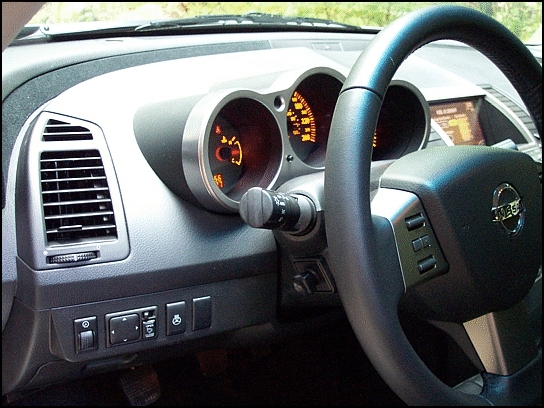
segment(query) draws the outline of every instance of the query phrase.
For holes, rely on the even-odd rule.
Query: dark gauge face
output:
[[[387,90],[380,112],[373,140],[373,152],[372,157],[373,161],[382,160],[390,160],[397,159],[404,155],[420,149],[426,145],[429,133],[430,117],[428,105],[418,89],[409,84],[396,80]]]
[[[209,147],[208,151],[210,167],[213,175],[213,180],[219,189],[227,194],[236,184],[243,174],[244,165],[243,156],[243,147],[240,141],[240,137],[232,125],[220,116],[218,116],[212,126],[209,139]]]
[[[299,158],[304,161],[316,149],[316,127],[314,115],[307,101],[299,92],[295,91],[292,96],[286,115],[287,119],[288,134],[292,147]]]

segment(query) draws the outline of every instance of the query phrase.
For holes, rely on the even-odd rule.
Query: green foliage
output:
[[[383,27],[402,15],[419,8],[442,3],[430,2],[260,2],[134,2],[77,2],[71,3],[57,2],[55,3],[46,3],[40,12],[32,19],[31,24],[50,24],[64,22],[120,20],[152,20],[193,17],[199,15],[224,14],[245,14],[251,12],[256,12],[294,16],[322,18],[359,26]],[[503,24],[523,40],[527,39],[542,25],[542,2],[459,2],[449,3],[475,8],[493,17]]]

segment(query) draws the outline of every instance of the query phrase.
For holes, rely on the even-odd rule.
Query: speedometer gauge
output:
[[[316,127],[314,115],[311,108],[305,98],[299,92],[295,91],[292,96],[290,102],[289,107],[286,114],[287,120],[288,135],[294,151],[301,160],[305,160],[313,152],[316,147]]]

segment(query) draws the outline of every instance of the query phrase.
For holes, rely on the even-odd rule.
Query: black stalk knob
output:
[[[263,189],[258,187],[254,187],[247,191],[242,197],[240,203],[239,212],[243,220],[249,225],[254,228],[275,229],[299,233],[303,233],[312,225],[315,220],[315,208],[312,201],[308,197],[298,194],[287,194]]]

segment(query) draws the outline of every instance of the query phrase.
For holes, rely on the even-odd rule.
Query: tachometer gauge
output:
[[[243,171],[243,149],[239,136],[231,124],[219,115],[214,122],[211,131],[209,139],[209,147],[208,151],[210,167],[213,175],[213,180],[219,189],[225,193],[228,193],[232,187],[236,184],[242,175]]]
[[[304,161],[316,149],[316,127],[314,115],[307,101],[299,92],[295,91],[292,95],[286,115],[287,119],[288,134],[292,148],[300,159]]]

